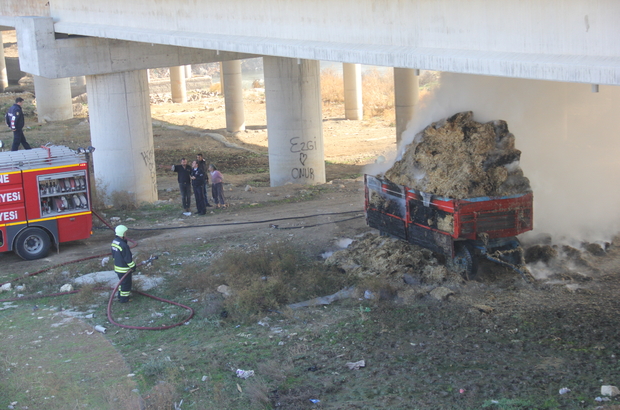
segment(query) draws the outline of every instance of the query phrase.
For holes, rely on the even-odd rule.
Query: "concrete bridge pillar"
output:
[[[226,131],[232,133],[245,130],[245,124],[243,100],[242,71],[241,73],[241,60],[222,61],[222,72],[221,74],[224,79],[223,84],[223,90],[225,102],[226,122]]]
[[[270,179],[271,186],[280,186],[287,183],[316,184],[325,183],[325,170],[322,119],[322,106],[320,84],[320,61],[272,57],[263,57],[265,77],[266,111],[267,115]]]
[[[2,31],[0,31],[0,92],[4,92],[4,91],[9,85],[8,81],[8,77],[5,58],[3,44],[2,35]]]
[[[34,88],[35,92],[38,121],[40,123],[48,121],[59,121],[73,118],[73,106],[72,102],[70,78],[49,79],[44,77],[33,75]]]
[[[345,118],[349,120],[359,120],[363,119],[362,85],[361,64],[343,63],[344,102],[345,106]]]
[[[192,66],[191,64],[189,65],[185,65],[185,79],[186,79],[192,78]]]
[[[403,133],[406,129],[408,124],[414,116],[415,112],[415,107],[419,99],[419,79],[418,70],[405,68],[394,68],[394,82],[395,104],[396,128],[396,133],[397,145],[401,142]]]
[[[133,195],[137,203],[157,201],[156,180],[156,171],[147,74],[146,69],[109,74],[87,76],[86,84],[87,88],[92,146],[96,148],[93,157],[94,170],[96,179],[101,181],[109,193],[116,191],[126,191]]]
[[[172,101],[175,103],[185,103],[187,100],[187,95],[185,77],[185,66],[176,66],[174,67],[170,67],[170,75],[171,91]]]

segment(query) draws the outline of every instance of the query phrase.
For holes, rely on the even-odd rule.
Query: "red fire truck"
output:
[[[26,150],[7,152],[0,152],[0,252],[15,251],[22,259],[31,260],[45,257],[53,244],[58,250],[60,243],[88,238],[92,233],[92,219],[88,157],[90,150],[82,149],[75,151],[63,146],[50,146]]]

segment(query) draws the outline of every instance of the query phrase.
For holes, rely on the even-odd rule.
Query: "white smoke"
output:
[[[515,136],[517,148],[522,151],[520,166],[531,183],[534,194],[534,233],[550,233],[556,243],[571,239],[591,241],[609,240],[620,231],[620,190],[617,185],[620,174],[620,122],[615,119],[620,105],[620,88],[615,86],[600,86],[600,92],[593,93],[589,84],[568,83],[444,73],[441,77],[441,85],[432,92],[421,99],[416,115],[403,135],[403,143],[395,156],[399,157],[406,144],[410,143],[416,134],[429,124],[462,111],[473,111],[475,121],[483,122],[500,119],[507,121],[509,129]],[[381,171],[389,169],[392,163],[381,164]]]

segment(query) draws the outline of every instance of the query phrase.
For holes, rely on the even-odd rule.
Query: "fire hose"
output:
[[[151,298],[158,301],[175,305],[184,308],[190,312],[189,317],[182,321],[171,325],[158,326],[154,327],[139,326],[135,326],[120,324],[113,319],[112,312],[112,304],[116,293],[119,287],[128,275],[132,274],[132,270],[123,275],[122,277],[116,285],[110,296],[107,307],[107,316],[110,323],[123,328],[143,330],[163,330],[179,326],[188,322],[194,316],[194,311],[192,308],[176,302],[161,298],[139,291],[131,291],[143,296]],[[140,263],[136,267],[146,264],[153,260],[157,259],[157,256],[152,257]]]
[[[107,309],[108,320],[115,325],[124,328],[146,330],[163,330],[182,325],[188,322],[194,316],[194,310],[190,307],[181,304],[176,302],[154,296],[140,291],[132,291],[135,293],[166,303],[172,304],[186,309],[190,312],[188,317],[182,321],[175,324],[155,327],[133,326],[120,324],[115,321],[112,316],[112,303],[116,292],[127,275],[126,273],[119,281],[113,290],[109,299]],[[109,253],[105,253],[58,264],[26,275],[25,277],[33,276],[61,266],[67,265],[97,258],[101,258],[109,255]],[[78,290],[42,295],[33,295],[4,299],[0,299],[0,302],[35,299],[40,298],[61,296],[80,292]],[[299,217],[282,217],[273,219],[258,221],[235,223],[229,223],[209,225],[200,225],[207,226],[242,225],[256,223],[261,223],[293,219],[299,219]],[[272,224],[271,227],[277,229],[300,229],[314,227],[335,222],[328,222],[309,225],[305,225],[294,227],[281,227]],[[357,213],[362,212],[359,210],[352,211],[333,213],[326,213],[310,216],[319,216]],[[112,226],[96,212],[93,209],[92,212],[104,225],[113,230]],[[166,228],[133,228],[136,230],[149,230],[178,229],[182,227],[170,227]],[[336,222],[344,222],[362,217],[362,215],[358,215],[353,217],[341,220]],[[21,280],[23,276],[0,284],[0,286],[15,281]],[[137,246],[136,242],[128,238],[128,241],[132,243],[131,248]],[[149,262],[155,258],[153,257],[148,260],[142,262],[139,266]]]

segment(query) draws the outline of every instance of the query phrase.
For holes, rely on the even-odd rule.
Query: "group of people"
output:
[[[223,191],[223,176],[219,170],[212,164],[207,166],[202,154],[199,153],[189,167],[186,158],[181,158],[181,165],[172,165],[171,171],[178,173],[178,180],[183,209],[187,215],[191,212],[191,194],[193,190],[197,210],[196,214],[202,215],[206,215],[206,208],[213,206],[208,202],[207,189],[210,174],[211,178],[211,192],[214,204],[218,208],[224,208],[227,206],[225,202]]]

